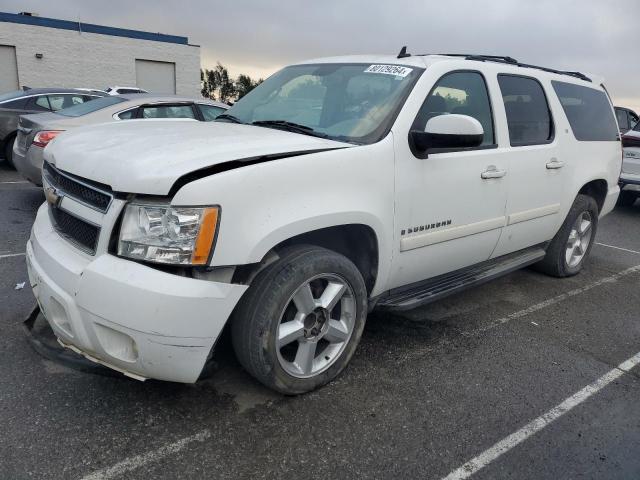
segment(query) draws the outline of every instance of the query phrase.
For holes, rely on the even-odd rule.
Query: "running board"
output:
[[[545,250],[540,246],[531,248],[486,261],[479,264],[435,277],[418,283],[392,290],[386,295],[379,297],[375,308],[391,311],[398,311],[409,310],[435,301],[447,296],[486,282],[537,262],[545,256]]]

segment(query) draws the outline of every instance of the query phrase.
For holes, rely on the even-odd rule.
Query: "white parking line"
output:
[[[24,253],[5,254],[0,255],[0,259],[5,258],[20,256],[24,256],[26,253],[22,252]]]
[[[638,251],[628,249],[620,247],[602,243],[596,242],[595,244],[597,245],[606,247],[627,252],[631,253],[640,254],[640,252]]]
[[[197,441],[201,442],[210,437],[211,432],[205,429],[197,434],[184,438],[153,451],[126,459],[110,467],[96,471],[82,478],[82,480],[105,480],[113,478],[153,462],[156,462],[169,455],[181,451],[191,443]]]
[[[522,310],[510,314],[494,321],[480,328],[468,331],[462,331],[461,334],[467,336],[472,336],[477,334],[494,328],[498,326],[519,318],[526,316],[532,313],[560,302],[566,299],[586,292],[601,285],[614,282],[626,276],[640,271],[640,265],[636,265],[612,275],[603,278],[579,288],[563,293],[534,305],[528,307]]]
[[[0,184],[20,184],[29,183],[31,182],[25,181],[2,181]]]
[[[577,392],[547,412],[533,420],[519,430],[508,436],[449,474],[443,480],[461,480],[469,477],[550,424],[566,413],[582,403],[640,363],[640,353],[638,353],[581,390]]]

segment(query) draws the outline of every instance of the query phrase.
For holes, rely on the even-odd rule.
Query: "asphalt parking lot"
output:
[[[44,201],[41,190],[21,181],[16,173],[0,163],[0,477],[4,479],[210,478],[214,479],[265,478],[465,478],[469,475],[477,479],[640,478],[640,290],[640,205],[615,211],[601,222],[590,260],[581,275],[560,281],[526,269],[398,318],[374,313],[369,319],[360,347],[348,369],[329,386],[298,398],[282,397],[260,386],[239,368],[227,341],[216,352],[217,367],[211,377],[192,386],[85,374],[42,359],[25,340],[21,323],[35,303],[29,287],[23,252],[37,207]]]

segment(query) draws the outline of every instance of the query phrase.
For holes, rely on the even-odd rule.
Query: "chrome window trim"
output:
[[[54,95],[66,95],[73,96],[77,95],[84,96],[88,96],[98,98],[104,97],[104,95],[91,94],[84,92],[73,93],[69,92],[52,92],[50,93],[43,93],[28,95],[17,97],[0,102],[0,108],[4,104],[9,102],[37,97],[43,96]]]

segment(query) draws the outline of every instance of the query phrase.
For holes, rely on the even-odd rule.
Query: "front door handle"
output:
[[[551,158],[550,162],[546,163],[546,168],[549,169],[559,169],[563,167],[565,162],[557,160],[556,158]]]
[[[486,170],[481,173],[481,178],[484,179],[492,179],[504,177],[507,173],[506,170],[499,170],[493,165],[489,165]]]

